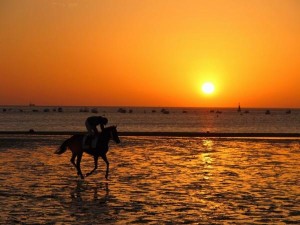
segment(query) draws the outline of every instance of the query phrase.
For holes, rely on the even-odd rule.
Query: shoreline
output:
[[[286,137],[291,138],[293,137],[300,138],[300,133],[224,133],[202,132],[139,132],[131,131],[133,132],[128,132],[124,131],[126,132],[118,132],[119,136],[150,136],[173,137],[259,137],[270,137],[279,138]],[[54,135],[52,136],[59,135],[67,135],[82,134],[86,134],[86,132],[59,131],[0,131],[0,135]]]

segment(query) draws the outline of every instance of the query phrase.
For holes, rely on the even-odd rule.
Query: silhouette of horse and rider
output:
[[[94,169],[85,175],[87,176],[91,175],[97,168],[98,164],[98,158],[101,157],[106,164],[106,171],[105,178],[108,179],[109,171],[109,163],[106,154],[108,152],[109,148],[108,144],[111,139],[116,143],[120,143],[120,141],[117,130],[115,126],[104,127],[108,122],[107,118],[100,116],[93,116],[87,118],[85,124],[89,134],[76,134],[64,141],[55,153],[56,154],[63,154],[67,149],[71,149],[72,155],[70,161],[75,167],[79,176],[84,179],[80,166],[81,161],[83,152],[85,152],[94,157]],[[97,129],[97,125],[100,125],[101,129],[101,133]],[[95,141],[93,147],[91,143],[94,139]],[[86,145],[87,140],[91,144]]]

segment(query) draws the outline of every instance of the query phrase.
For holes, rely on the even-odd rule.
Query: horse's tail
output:
[[[55,151],[55,154],[62,154],[66,151],[71,139],[70,137],[69,139],[65,140],[61,146]]]

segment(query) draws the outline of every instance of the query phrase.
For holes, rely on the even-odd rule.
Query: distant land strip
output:
[[[276,137],[300,137],[300,133],[225,133],[203,132],[138,132],[132,131],[134,132],[118,132],[119,136],[150,136],[173,137]],[[82,134],[86,134],[86,132],[81,132],[61,131],[0,131],[0,135],[55,135],[67,135]]]

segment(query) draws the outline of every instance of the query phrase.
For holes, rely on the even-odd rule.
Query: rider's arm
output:
[[[102,124],[100,124],[101,130],[102,132],[104,129],[104,125]]]

